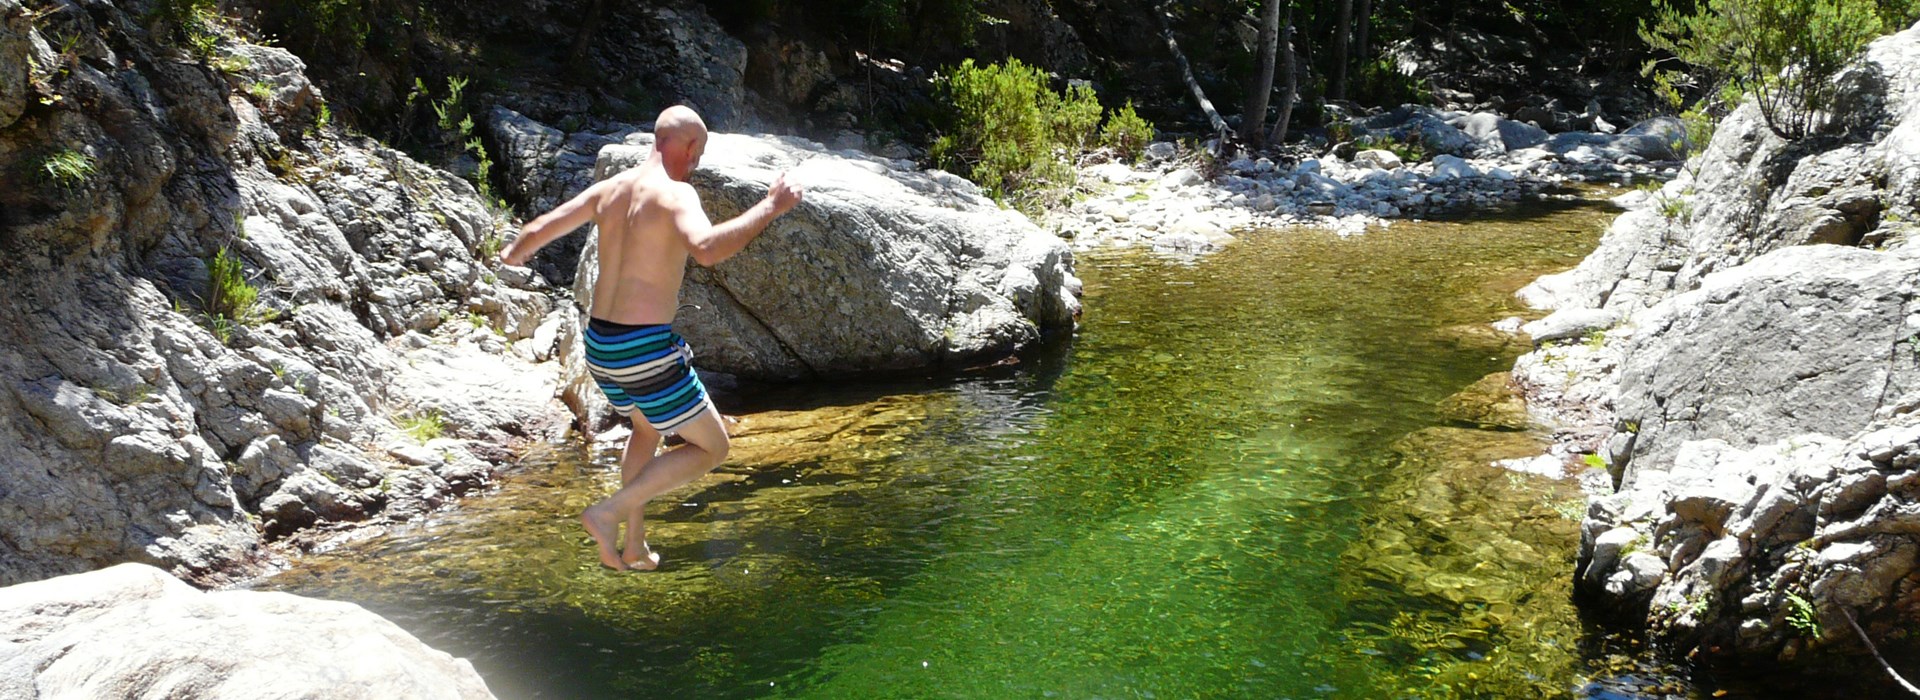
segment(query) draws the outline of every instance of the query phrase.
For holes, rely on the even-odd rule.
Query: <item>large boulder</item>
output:
[[[1473,156],[1482,153],[1483,145],[1448,122],[1456,114],[1440,112],[1422,106],[1406,105],[1365,119],[1360,124],[1370,134],[1382,134],[1404,143],[1416,143],[1430,153],[1463,156]]]
[[[1549,138],[1547,132],[1538,126],[1505,118],[1495,114],[1482,112],[1464,115],[1447,122],[1479,144],[1483,152],[1500,153],[1538,146]]]
[[[1071,255],[1064,242],[1041,231],[1024,217],[985,198],[974,185],[956,176],[848,151],[830,153],[810,141],[781,137],[714,134],[693,180],[713,221],[737,215],[763,197],[769,183],[783,171],[806,191],[803,203],[773,224],[740,254],[712,268],[690,267],[676,326],[693,344],[701,368],[754,378],[787,380],[965,365],[997,359],[1038,341],[1045,333],[1071,331],[1079,308]],[[651,136],[640,134],[633,145],[611,146],[600,152],[600,178],[645,161]],[[598,262],[591,242],[577,272],[576,295],[584,309],[590,302]]]
[[[469,662],[431,648],[392,623],[354,604],[304,598],[286,593],[245,591],[201,592],[156,568],[137,564],[123,565],[0,589],[0,696],[19,699],[74,698],[191,697],[205,700],[269,698],[356,699],[415,698],[474,699],[494,697]]]

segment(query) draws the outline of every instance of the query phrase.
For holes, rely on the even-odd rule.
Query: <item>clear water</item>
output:
[[[1538,437],[1451,421],[1435,405],[1510,364],[1519,349],[1475,328],[1518,311],[1510,292],[1537,275],[1571,266],[1592,247],[1611,212],[1583,204],[1460,223],[1402,223],[1350,239],[1310,230],[1262,231],[1197,264],[1121,252],[1082,256],[1087,312],[1077,339],[1018,363],[947,378],[786,390],[739,406],[735,457],[717,473],[653,504],[651,539],[666,561],[661,572],[629,575],[602,569],[574,517],[613,486],[615,453],[574,445],[534,453],[495,492],[432,519],[309,557],[259,586],[362,603],[446,652],[470,659],[500,697],[1136,698],[1523,697],[1570,693],[1608,665],[1573,612],[1568,584],[1577,537],[1574,485],[1494,469],[1489,461],[1537,453]]]

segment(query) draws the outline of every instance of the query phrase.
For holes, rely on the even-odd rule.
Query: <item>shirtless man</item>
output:
[[[686,181],[703,156],[708,132],[699,115],[685,106],[673,106],[658,115],[652,152],[644,163],[598,183],[562,205],[528,223],[500,257],[507,265],[522,265],[543,246],[591,220],[598,225],[599,270],[585,334],[588,368],[616,411],[632,420],[632,433],[621,458],[622,489],[583,512],[581,521],[598,546],[601,563],[616,570],[657,568],[660,559],[645,541],[643,510],[652,498],[685,484],[715,468],[728,454],[730,438],[690,363],[692,353],[685,340],[671,329],[688,256],[707,267],[737,254],[773,220],[800,202],[802,192],[782,175],[774,180],[765,198],[735,218],[713,225],[703,211],[697,192]],[[657,455],[663,434],[678,434],[686,444]],[[620,522],[628,524],[624,547],[615,547]]]

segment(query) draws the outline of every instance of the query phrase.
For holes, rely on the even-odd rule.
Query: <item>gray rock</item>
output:
[[[1372,168],[1386,170],[1392,170],[1400,168],[1402,163],[1399,157],[1390,151],[1375,149],[1358,152],[1353,159],[1353,164],[1358,167]]]
[[[11,126],[25,110],[31,82],[28,57],[32,54],[32,28],[29,15],[22,11],[18,0],[0,0],[0,67],[0,104],[0,130]]]
[[[1448,121],[1450,125],[1454,126],[1479,144],[1483,152],[1501,153],[1534,147],[1546,141],[1549,137],[1546,131],[1537,126],[1504,118],[1494,114],[1482,112],[1467,115]]]
[[[490,691],[468,662],[430,648],[395,625],[351,603],[315,600],[282,593],[239,590],[203,593],[151,566],[124,564],[107,569],[0,589],[0,694],[10,698],[121,697],[172,696],[202,698],[492,698]]]
[[[1441,155],[1434,158],[1433,163],[1434,174],[1431,179],[1435,181],[1446,181],[1464,178],[1478,177],[1480,173],[1470,163],[1456,156],[1448,155]]]
[[[961,364],[1004,355],[1037,340],[1043,331],[1071,329],[1079,301],[1064,289],[1071,277],[1071,257],[1062,242],[982,197],[971,184],[943,177],[944,173],[898,170],[887,160],[826,155],[812,144],[794,139],[714,134],[694,182],[715,221],[731,217],[757,201],[782,169],[806,189],[806,199],[739,255],[713,268],[690,267],[682,297],[687,307],[675,322],[694,347],[701,367],[747,377],[787,379]],[[625,146],[602,151],[603,174],[639,164],[647,151]],[[585,305],[596,270],[590,245],[576,281],[576,295]]]
[[[1584,337],[1598,331],[1603,331],[1619,322],[1618,314],[1610,311],[1594,309],[1564,308],[1546,317],[1523,325],[1520,330],[1531,338],[1536,345],[1542,345],[1553,341]]]
[[[1603,608],[1647,620],[1656,641],[1671,653],[1770,662],[1793,658],[1801,648],[1848,638],[1842,611],[1858,616],[1871,635],[1912,625],[1913,614],[1900,606],[1920,562],[1912,535],[1920,518],[1911,496],[1920,479],[1920,363],[1913,361],[1920,320],[1920,261],[1906,235],[1885,222],[1907,217],[1920,189],[1916,67],[1920,65],[1920,27],[1876,40],[1840,83],[1848,113],[1820,127],[1852,137],[1787,143],[1768,130],[1751,100],[1733,111],[1685,175],[1617,218],[1594,253],[1572,271],[1536,280],[1521,296],[1536,307],[1611,311],[1631,333],[1616,370],[1601,371],[1590,411],[1595,423],[1564,428],[1568,434],[1597,434],[1614,460],[1617,493],[1596,500],[1583,526],[1582,569],[1576,584]],[[1662,156],[1655,148],[1682,148],[1684,132],[1676,121],[1642,123],[1616,137],[1561,133],[1547,144],[1572,160]],[[1783,625],[1789,592],[1811,602],[1827,636],[1805,642]],[[1632,557],[1620,552],[1625,540],[1645,543]],[[1537,353],[1521,358],[1520,368],[1538,363]]]

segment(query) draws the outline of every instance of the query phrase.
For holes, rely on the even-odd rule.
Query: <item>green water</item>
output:
[[[662,571],[628,575],[601,569],[574,516],[613,487],[612,453],[572,445],[536,451],[493,493],[429,520],[308,557],[260,586],[358,602],[476,667],[500,697],[1177,698],[1529,697],[1574,691],[1602,666],[1567,599],[1578,528],[1568,516],[1575,486],[1489,467],[1490,460],[1536,453],[1541,443],[1527,433],[1476,429],[1435,409],[1444,399],[1509,366],[1519,350],[1477,326],[1518,312],[1510,292],[1539,274],[1569,267],[1590,250],[1611,212],[1580,205],[1460,223],[1404,223],[1349,239],[1309,230],[1258,232],[1202,262],[1181,263],[1123,251],[1081,256],[1087,311],[1076,339],[1011,366],[931,380],[785,390],[728,409],[741,416],[734,458],[713,476],[658,500],[649,512]]]

